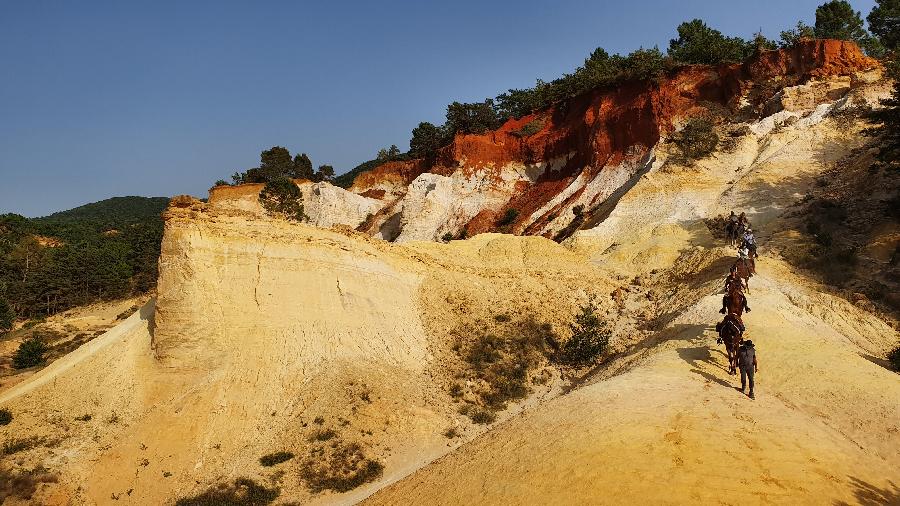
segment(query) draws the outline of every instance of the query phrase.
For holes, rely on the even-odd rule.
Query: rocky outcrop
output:
[[[312,223],[320,226],[347,225],[388,241],[437,240],[494,231],[563,238],[585,223],[595,222],[608,206],[609,198],[631,185],[652,165],[659,142],[695,115],[750,122],[781,111],[811,111],[822,103],[837,100],[849,91],[855,74],[879,66],[851,42],[832,40],[807,40],[788,50],[764,51],[745,64],[683,67],[656,81],[629,81],[611,89],[595,89],[555,107],[507,122],[498,129],[481,135],[460,134],[432,160],[391,161],[357,176],[349,192],[324,184],[301,183],[306,211]],[[261,213],[255,194],[261,189],[257,184],[211,190],[210,204]],[[816,89],[796,91],[795,86],[813,84]]]

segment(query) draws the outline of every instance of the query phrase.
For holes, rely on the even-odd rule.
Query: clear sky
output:
[[[125,195],[168,196],[185,193],[203,197],[213,181],[255,165],[261,150],[277,144],[308,153],[315,165],[329,163],[341,173],[374,156],[379,148],[395,144],[406,151],[411,129],[421,121],[441,123],[448,102],[482,100],[510,88],[532,86],[536,78],[550,80],[576,68],[595,47],[626,53],[640,46],[666,48],[680,22],[698,17],[727,34],[748,37],[760,29],[771,38],[800,19],[812,25],[815,7],[825,0],[641,0],[396,1],[85,1],[0,0],[0,211],[37,216],[106,198]],[[875,0],[852,0],[853,6],[867,16]]]

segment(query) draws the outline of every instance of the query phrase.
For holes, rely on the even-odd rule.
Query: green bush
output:
[[[719,137],[714,129],[714,125],[708,120],[700,118],[692,118],[682,129],[671,136],[670,142],[674,144],[677,150],[673,157],[673,161],[682,165],[692,165],[697,161],[711,154],[717,149],[719,142]]]
[[[0,411],[0,426],[4,426],[10,424],[13,418],[12,414],[7,408],[2,408]]]
[[[236,478],[232,484],[222,484],[211,487],[197,496],[189,498],[183,498],[176,501],[176,506],[262,506],[270,504],[279,496],[280,492],[277,488],[270,489],[258,484],[249,478]]]
[[[592,300],[580,307],[580,312],[576,316],[574,322],[569,325],[572,335],[562,348],[560,354],[563,362],[569,365],[577,367],[585,366],[595,362],[600,355],[604,352],[608,345],[611,333],[607,326],[597,313],[598,309]]]
[[[290,220],[303,221],[307,219],[302,202],[302,195],[297,185],[289,179],[285,178],[279,178],[266,184],[259,196],[259,201],[266,211],[271,215],[282,216]]]
[[[19,346],[13,357],[13,367],[17,369],[22,369],[38,365],[44,363],[44,355],[47,350],[46,346],[39,338],[31,337],[23,341]]]

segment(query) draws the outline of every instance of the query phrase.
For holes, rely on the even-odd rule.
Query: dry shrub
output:
[[[281,451],[265,455],[259,459],[261,465],[266,467],[270,467],[287,461],[294,458],[294,454],[290,452]]]
[[[2,449],[2,453],[5,455],[12,455],[20,452],[29,450],[42,445],[45,439],[38,437],[29,437],[31,438],[15,439],[9,440],[5,442]]]
[[[176,506],[262,506],[270,504],[279,496],[280,492],[277,488],[269,489],[248,478],[237,478],[230,484],[226,483],[213,486],[196,496],[189,498],[183,498],[176,501]]]
[[[0,411],[0,426],[8,425],[12,422],[13,416],[11,412],[7,408],[2,408]]]
[[[482,334],[467,342],[459,342],[455,348],[459,356],[467,366],[461,375],[474,383],[473,392],[487,408],[494,410],[501,410],[505,408],[508,401],[522,399],[530,393],[529,381],[531,372],[543,364],[552,352],[549,342],[555,342],[550,326],[530,319],[503,327],[500,332]]]
[[[360,445],[356,443],[346,443],[338,440],[327,445],[323,445],[313,448],[304,463],[300,475],[305,482],[310,491],[315,493],[327,490],[332,490],[338,492],[346,492],[368,482],[374,481],[382,475],[384,467],[381,463],[373,459],[368,458]]]
[[[16,471],[4,469],[0,469],[0,504],[4,504],[5,499],[15,497],[26,501],[30,501],[40,483],[56,483],[58,480],[56,476],[41,468],[30,471]]]

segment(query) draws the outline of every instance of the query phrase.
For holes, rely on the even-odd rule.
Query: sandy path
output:
[[[727,374],[727,361],[707,322],[715,321],[719,296],[708,296],[677,319],[668,330],[675,336],[645,363],[620,376],[585,387],[522,416],[371,499],[372,504],[417,503],[428,500],[439,504],[584,503],[743,503],[822,504],[837,500],[855,502],[871,487],[900,500],[900,455],[900,384],[893,373],[863,358],[836,330],[791,302],[775,279],[783,274],[776,266],[757,278],[753,311],[747,321],[761,358],[757,400],[753,402],[734,389],[740,380]],[[851,315],[878,329],[877,323],[851,311]],[[888,338],[891,331],[882,327],[879,338]]]

